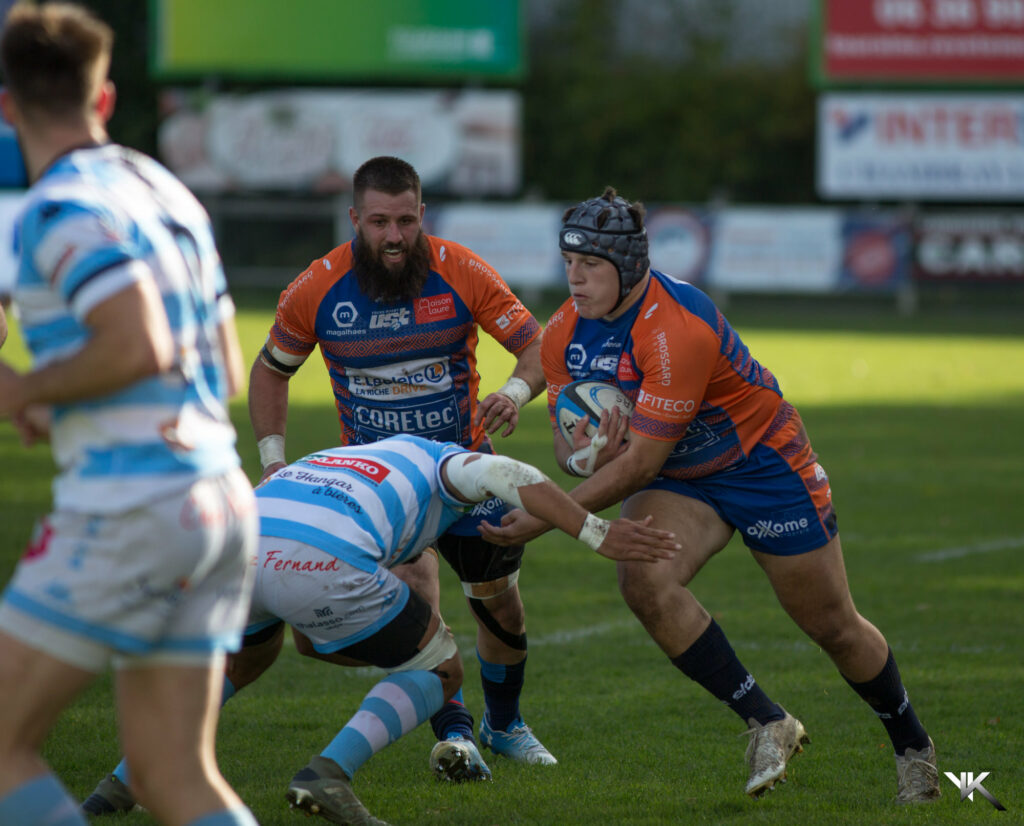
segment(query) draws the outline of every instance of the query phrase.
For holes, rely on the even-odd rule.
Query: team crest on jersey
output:
[[[348,469],[360,474],[372,482],[383,482],[392,471],[384,465],[371,459],[323,454],[315,454],[305,459],[308,464],[331,469]]]
[[[416,323],[421,324],[454,319],[456,315],[454,296],[450,293],[421,297],[414,304],[414,318]]]

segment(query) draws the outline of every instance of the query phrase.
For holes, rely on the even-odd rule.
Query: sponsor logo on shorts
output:
[[[470,515],[476,517],[484,517],[492,515],[503,510],[504,506],[504,501],[497,498],[492,498],[477,504],[473,507]]]
[[[321,556],[316,559],[294,559],[282,558],[282,550],[270,550],[266,553],[262,568],[275,571],[316,572],[335,572],[340,570],[338,559],[333,557],[327,558]],[[329,608],[326,615],[331,613]],[[317,616],[321,616],[318,612]]]
[[[779,538],[786,535],[798,534],[807,531],[810,525],[809,520],[805,517],[801,517],[775,521],[768,519],[759,520],[745,529],[746,534],[759,539],[770,538]]]

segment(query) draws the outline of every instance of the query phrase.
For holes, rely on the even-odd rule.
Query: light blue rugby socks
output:
[[[87,826],[87,821],[81,811],[77,802],[71,797],[57,778],[51,774],[45,774],[22,784],[0,799],[0,826],[26,826],[26,824],[46,824],[46,826]]]
[[[359,709],[320,755],[337,763],[349,778],[374,754],[413,729],[442,707],[444,696],[441,679],[432,672],[421,670],[394,673],[379,681],[365,697]]]

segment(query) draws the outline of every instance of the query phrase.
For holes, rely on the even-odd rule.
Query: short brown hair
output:
[[[41,5],[19,1],[9,10],[0,39],[0,63],[6,88],[23,111],[35,112],[57,119],[77,115],[94,100],[108,69],[114,36],[113,30],[89,10],[71,3],[49,3]]]
[[[396,157],[386,156],[379,156],[370,159],[362,164],[355,173],[353,179],[353,198],[355,207],[359,209],[362,202],[362,197],[368,189],[393,195],[397,195],[411,190],[415,192],[418,201],[421,197],[421,184],[419,176],[413,167],[405,161]]]

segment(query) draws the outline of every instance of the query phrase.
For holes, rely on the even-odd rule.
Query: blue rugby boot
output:
[[[520,717],[513,721],[505,731],[492,730],[486,713],[480,725],[480,742],[496,754],[508,757],[519,762],[537,765],[557,765],[557,760],[540,742]]]

